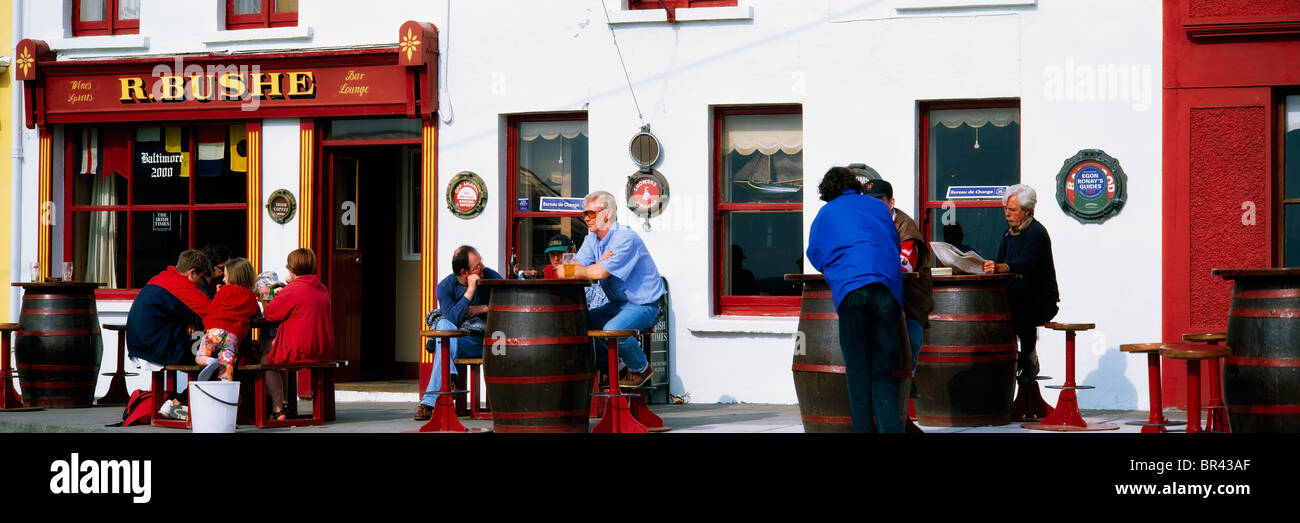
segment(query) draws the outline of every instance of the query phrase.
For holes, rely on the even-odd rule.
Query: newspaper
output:
[[[929,245],[942,265],[953,268],[955,273],[976,274],[983,274],[983,267],[985,259],[973,250],[964,253],[949,243],[934,241]]]

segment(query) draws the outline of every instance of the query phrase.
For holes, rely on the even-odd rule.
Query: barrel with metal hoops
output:
[[[23,328],[15,334],[15,350],[23,403],[26,407],[79,408],[92,406],[103,351],[94,290],[101,284],[80,282],[13,283],[24,290],[20,320]]]
[[[592,383],[595,376],[595,357],[591,338],[587,336],[587,308],[584,290],[591,281],[572,279],[546,280],[480,280],[480,287],[491,291],[483,356],[483,369],[487,395],[493,410],[493,431],[508,433],[557,432],[587,432]]]
[[[844,362],[839,340],[838,318],[829,287],[822,274],[787,274],[784,279],[803,283],[803,289],[792,369],[802,422],[806,433],[822,433],[853,432]]]
[[[1230,429],[1235,433],[1300,433],[1300,268],[1283,269],[1213,269],[1212,274],[1234,282],[1226,342],[1232,353],[1224,362],[1223,385]]]
[[[933,295],[935,306],[929,317],[930,325],[925,332],[916,372],[917,397],[915,403],[919,424],[931,426],[974,426],[1006,424],[1009,420],[1014,388],[1017,347],[1006,289],[1006,282],[1019,276],[1012,274],[933,276]]]

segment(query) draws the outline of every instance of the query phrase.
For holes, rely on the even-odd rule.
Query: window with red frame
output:
[[[716,108],[714,114],[713,208],[715,313],[722,315],[767,316],[790,316],[799,314],[799,287],[784,279],[785,274],[803,272],[803,208],[802,115],[800,106]]]
[[[247,252],[247,132],[244,123],[162,127],[69,127],[66,132],[65,148],[63,261],[72,262],[76,280],[105,283],[105,289],[137,289],[169,265],[173,265],[181,251],[211,244],[226,245],[236,257]]]
[[[576,211],[552,210],[560,198],[582,199],[589,191],[588,162],[589,139],[586,113],[563,113],[561,114],[519,116],[508,118],[508,139],[507,161],[515,175],[510,177],[507,191],[514,199],[507,203],[509,224],[507,257],[515,255],[519,270],[542,271],[550,262],[543,251],[552,235],[564,234],[573,241],[575,249],[580,247],[588,231],[581,217],[581,203],[576,201]]]
[[[121,34],[139,34],[139,16],[140,0],[73,0],[72,30],[74,36],[110,35]]]
[[[296,26],[298,21],[298,0],[226,0],[226,11],[227,29],[235,30],[241,29]]]
[[[662,6],[660,0],[628,0],[628,8],[632,10],[672,8],[674,9],[698,7],[717,7],[736,6],[739,0],[662,0]]]
[[[1000,198],[972,199],[965,187],[1004,187],[1020,183],[1020,113],[1018,100],[981,101],[932,103],[921,104],[921,155],[920,226],[929,241],[944,241],[964,251],[974,250],[986,259],[994,259],[1002,236],[1007,228]],[[1051,187],[1035,187],[1039,194],[1052,194]]]

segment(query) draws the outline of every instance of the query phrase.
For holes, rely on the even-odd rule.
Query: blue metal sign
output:
[[[949,186],[947,190],[946,199],[951,200],[974,199],[1001,199],[1005,193],[1007,186]]]
[[[580,198],[545,197],[540,197],[539,211],[566,212],[582,212],[584,199]]]

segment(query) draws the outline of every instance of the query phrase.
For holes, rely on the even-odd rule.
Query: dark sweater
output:
[[[1035,219],[1019,235],[1012,235],[1009,227],[1000,241],[996,262],[1008,264],[1011,272],[1022,276],[1008,283],[1008,296],[1013,314],[1013,321],[1022,324],[1041,325],[1053,318],[1058,310],[1057,304],[1060,300],[1049,235],[1044,226]]]
[[[197,339],[186,334],[187,327],[204,328],[202,317],[208,313],[210,302],[195,285],[173,267],[168,267],[144,286],[133,302],[129,311],[125,335],[129,355],[160,365],[180,364],[193,357],[190,348]]]

